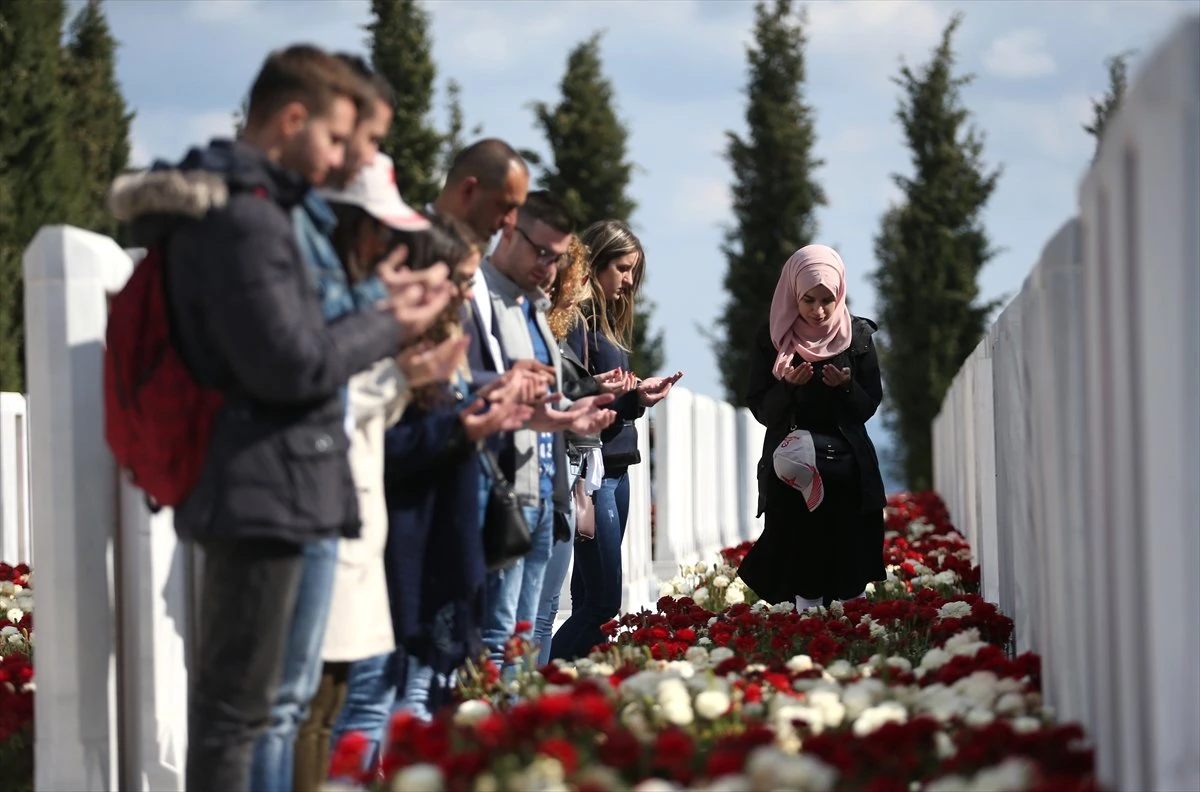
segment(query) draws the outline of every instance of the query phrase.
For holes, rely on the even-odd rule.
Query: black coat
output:
[[[298,247],[290,214],[310,187],[300,176],[268,160],[259,150],[239,142],[217,141],[205,149],[193,150],[174,171],[153,171],[125,188],[120,200],[135,208],[133,230],[140,245],[166,244],[164,272],[173,333],[181,354],[198,380],[223,392],[227,402],[217,415],[200,482],[175,513],[175,530],[186,540],[264,538],[298,542],[338,536],[357,537],[360,525],[355,487],[351,475],[342,391],[351,376],[399,350],[402,330],[390,313],[369,309],[326,324],[310,271]],[[203,184],[206,174],[228,184],[230,194],[196,220],[195,204],[211,199],[211,185]]]
[[[852,370],[849,387],[834,389],[824,384],[818,373],[806,384],[798,386],[777,380],[772,373],[777,354],[765,327],[757,338],[746,399],[755,416],[767,429],[759,471],[760,513],[765,515],[763,532],[740,565],[739,575],[758,596],[769,602],[789,602],[796,596],[828,602],[858,595],[869,581],[883,580],[883,485],[875,450],[864,426],[878,408],[882,393],[878,363],[871,336],[876,328],[871,321],[855,318],[851,347],[825,364]],[[854,458],[854,474],[824,476],[824,501],[811,512],[802,494],[779,481],[774,471],[773,454],[779,443],[794,427],[823,435],[843,435]]]
[[[886,502],[885,491],[876,450],[864,424],[874,416],[882,400],[882,385],[877,355],[872,338],[878,327],[871,320],[855,317],[850,349],[828,363],[851,369],[851,381],[847,391],[833,393],[833,406],[837,427],[852,448],[860,473],[862,510],[882,509]],[[785,436],[794,428],[815,428],[806,425],[805,405],[807,399],[821,398],[828,389],[815,374],[807,385],[798,386],[776,379],[772,372],[777,353],[770,336],[768,326],[764,325],[757,336],[746,395],[747,404],[757,420],[767,428],[759,468],[759,515],[767,508],[764,476],[774,477],[773,453]],[[797,355],[793,363],[800,362]]]

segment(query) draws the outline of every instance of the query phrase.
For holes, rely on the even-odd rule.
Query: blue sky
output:
[[[901,57],[914,64],[925,61],[952,12],[962,10],[966,17],[956,41],[961,68],[977,76],[964,99],[987,138],[986,159],[1005,170],[985,218],[994,243],[1002,251],[982,276],[984,299],[1015,293],[1050,235],[1075,211],[1078,182],[1092,154],[1092,142],[1079,125],[1090,117],[1089,97],[1101,95],[1106,83],[1105,56],[1133,48],[1145,54],[1197,3],[1184,0],[955,2],[857,0],[809,3],[808,99],[816,107],[820,173],[831,204],[820,212],[820,241],[837,247],[847,263],[855,312],[871,317],[876,299],[865,277],[874,266],[872,246],[880,215],[897,195],[889,174],[908,171],[908,158],[894,115],[898,90],[891,82]],[[723,157],[725,130],[743,130],[745,59],[754,10],[750,0],[560,0],[435,0],[429,3],[439,88],[437,119],[444,124],[444,85],[451,76],[461,82],[468,123],[521,147],[546,150],[527,104],[532,100],[554,101],[568,50],[595,30],[605,30],[602,54],[630,135],[630,156],[638,165],[631,192],[640,205],[633,221],[648,251],[648,296],[658,304],[657,323],[666,330],[667,367],[684,370],[687,388],[715,396],[721,392],[710,349],[694,328],[711,326],[722,305],[722,229],[729,221],[729,170]],[[106,9],[119,42],[118,73],[127,100],[137,113],[133,128],[135,162],[177,157],[191,142],[231,131],[233,113],[266,52],[281,45],[305,40],[330,48],[364,51],[367,0],[109,0]]]

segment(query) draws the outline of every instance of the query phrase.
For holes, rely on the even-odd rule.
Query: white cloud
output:
[[[925,0],[857,0],[853,2],[822,2],[809,5],[809,46],[814,55],[834,55],[845,70],[860,73],[871,72],[867,79],[877,84],[886,84],[900,59],[910,62],[926,60],[931,48],[936,45],[949,18],[950,10],[946,5]]]
[[[1048,76],[1056,72],[1056,63],[1048,48],[1047,34],[1045,30],[1029,28],[1011,31],[994,39],[983,57],[983,64],[988,73],[998,77],[1016,80],[1025,80]]]

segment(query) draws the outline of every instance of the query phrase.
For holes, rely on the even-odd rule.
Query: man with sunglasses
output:
[[[530,638],[553,541],[554,490],[558,472],[555,433],[568,430],[590,435],[611,424],[616,414],[604,408],[612,396],[589,397],[559,409],[562,368],[558,348],[544,316],[550,302],[539,285],[553,279],[566,254],[575,226],[565,205],[549,191],[532,191],[517,213],[516,222],[502,228],[497,246],[482,265],[503,356],[511,360],[535,359],[555,372],[554,403],[543,399],[525,429],[515,432],[501,456],[501,466],[513,476],[513,488],[520,501],[534,541],[531,551],[513,567],[489,575],[483,641],[494,663],[502,663],[505,645],[519,623],[524,630],[523,637]]]

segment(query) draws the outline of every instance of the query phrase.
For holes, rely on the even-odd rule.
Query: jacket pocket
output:
[[[355,516],[347,507],[355,499],[349,465],[349,437],[338,427],[328,427],[301,425],[288,428],[282,436],[282,453],[288,488],[287,498],[290,502],[295,519],[299,525],[314,528],[341,528]]]

